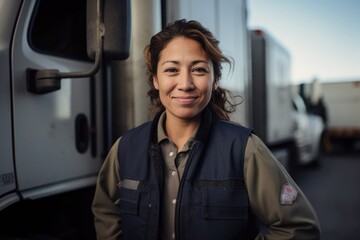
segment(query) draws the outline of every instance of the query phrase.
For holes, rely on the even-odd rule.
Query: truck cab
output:
[[[0,0],[0,132],[0,212],[1,238],[3,231],[21,231],[21,219],[31,219],[30,212],[36,211],[39,218],[49,210],[54,216],[61,213],[60,203],[56,208],[47,199],[67,193],[76,193],[95,185],[97,174],[110,145],[109,106],[107,96],[108,87],[105,73],[110,59],[121,60],[127,58],[130,35],[127,20],[130,16],[128,1],[122,1],[121,7],[113,1],[108,1],[101,9],[108,17],[111,7],[124,9],[125,23],[115,25],[119,34],[112,34],[110,28],[101,41],[97,29],[109,19],[104,15],[102,23],[98,15],[91,13],[101,6],[95,1],[87,0],[72,1],[66,0],[48,1],[16,0],[12,1]],[[110,35],[124,37],[123,45],[127,45],[117,53],[109,42]],[[69,195],[68,198],[77,203],[80,210],[82,200],[84,205],[89,202],[92,191],[87,191],[86,199]],[[26,204],[37,200],[42,200],[40,205]],[[31,220],[23,225],[34,226]],[[17,225],[17,229],[9,229]],[[101,45],[101,49],[96,47]]]
[[[1,126],[2,131],[0,173],[2,181],[0,188],[0,209],[22,199],[34,199],[84,187],[94,184],[97,172],[102,161],[104,146],[104,136],[96,131],[102,128],[104,120],[99,113],[103,111],[101,104],[103,84],[98,77],[73,79],[62,79],[60,89],[48,93],[40,94],[31,91],[30,80],[34,71],[41,69],[55,69],[66,72],[77,71],[90,68],[92,64],[86,53],[86,8],[80,4],[86,4],[86,1],[78,1],[78,5],[72,3],[72,7],[66,10],[67,5],[66,1],[51,2],[43,1],[5,1],[0,1],[1,21],[1,50],[0,54],[1,64]]]

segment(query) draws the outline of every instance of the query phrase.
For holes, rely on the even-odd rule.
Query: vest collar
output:
[[[203,111],[202,113],[202,117],[201,122],[199,128],[195,137],[195,141],[201,141],[199,142],[205,143],[208,137],[210,130],[213,118],[213,115],[209,107],[206,107]],[[156,144],[158,140],[158,135],[157,128],[159,120],[163,112],[158,112],[155,116],[152,122],[152,123],[149,142],[152,144]]]

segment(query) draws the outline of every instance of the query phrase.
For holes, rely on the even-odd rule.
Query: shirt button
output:
[[[172,202],[174,204],[176,204],[176,199],[173,199]]]
[[[172,176],[174,176],[176,175],[176,171],[172,171],[171,175],[172,173]]]
[[[170,152],[169,155],[171,158],[174,154],[174,152]]]

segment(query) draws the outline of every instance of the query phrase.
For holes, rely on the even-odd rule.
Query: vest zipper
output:
[[[163,174],[161,170],[161,168],[159,168],[158,163],[157,161],[161,161],[157,158],[160,156],[161,158],[160,150],[158,146],[151,146],[150,149],[150,155],[151,165],[153,169],[154,174],[153,179],[154,177],[154,181],[158,188],[158,198],[160,196],[159,192],[162,187],[160,183],[162,180]],[[156,219],[151,219],[153,209],[152,202],[153,192],[154,191],[150,190],[150,197],[148,205],[147,225],[146,230],[146,239],[152,239],[151,236],[151,230],[153,225],[158,226],[159,222],[159,212],[160,206],[159,206],[161,201],[158,199],[158,203],[157,203],[159,207],[156,216],[158,216],[158,218]],[[156,233],[154,237],[159,236],[160,233],[156,229]],[[157,220],[157,224],[153,222]],[[152,179],[151,182],[153,181]]]
[[[187,174],[188,171],[193,158],[193,153],[196,152],[196,147],[197,149],[198,144],[194,144],[189,156],[188,162],[187,163],[181,180],[180,183],[179,189],[176,202],[175,217],[175,239],[181,239],[180,234],[180,209],[184,184]]]
[[[150,195],[150,201],[148,205],[147,223],[146,224],[147,228],[146,226],[146,239],[151,239],[150,236],[150,232],[151,226],[150,228],[151,220],[151,212],[152,208],[151,199],[151,193]]]

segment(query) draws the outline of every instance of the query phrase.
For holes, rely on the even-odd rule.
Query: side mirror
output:
[[[100,14],[101,22],[103,22],[104,30],[103,56],[107,59],[116,60],[123,60],[129,58],[131,23],[130,0],[101,0],[100,4],[101,4],[100,8],[103,9],[103,15]],[[96,27],[99,20],[99,15],[97,12],[97,5],[99,0],[87,0],[87,51],[89,58],[94,60],[96,56],[96,50],[99,45],[100,38],[98,36]]]
[[[130,7],[130,0],[87,0],[87,53],[89,57],[95,61],[91,69],[79,72],[60,72],[55,69],[35,70],[37,69],[27,69],[27,83],[28,91],[38,94],[43,94],[55,91],[61,89],[61,78],[79,78],[92,76],[98,72],[103,56],[105,59],[122,60],[128,58],[130,49],[131,16]]]

